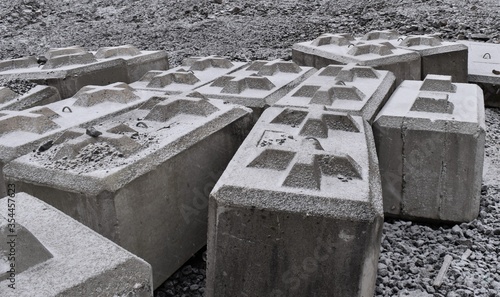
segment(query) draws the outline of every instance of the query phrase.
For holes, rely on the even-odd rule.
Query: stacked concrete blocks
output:
[[[168,69],[168,59],[165,51],[146,51],[142,52],[131,46],[99,49],[95,54],[75,45],[74,47],[50,49],[45,55],[38,58],[32,56],[18,59],[0,61],[0,79],[23,79],[57,88],[62,98],[67,98],[72,96],[81,88],[87,85],[105,85],[116,82],[124,82],[129,83],[138,79],[148,71],[155,69],[161,70]]]
[[[189,58],[183,61],[183,65],[166,71],[150,71],[143,76],[140,80],[131,84],[133,88],[160,92],[164,94],[179,94],[191,91],[209,83],[219,77],[230,73],[244,66],[247,63],[237,62],[232,62],[224,58],[215,56],[210,56],[206,57],[195,57]]]
[[[215,100],[180,96],[168,99],[152,107],[143,107],[102,122],[95,126],[103,134],[89,136],[84,129],[72,129],[64,133],[47,151],[30,153],[11,162],[4,169],[6,179],[14,183],[22,191],[35,194],[40,198],[150,263],[153,268],[154,285],[158,286],[164,281],[195,253],[206,244],[208,195],[213,186],[245,137],[244,130],[250,120],[250,110]]]
[[[318,69],[333,64],[342,64],[355,63],[361,66],[370,66],[380,70],[387,70],[395,73],[397,85],[404,80],[413,79],[420,79],[421,75],[420,65],[421,63],[420,55],[412,51],[394,47],[391,43],[366,43],[358,41],[348,34],[323,34],[313,41],[310,41],[294,44],[292,50],[293,61],[300,65],[312,66]]]
[[[61,296],[119,296],[142,297],[153,296],[151,266],[143,260],[137,257],[45,203],[27,194],[11,192],[13,197],[7,197],[0,200],[0,272],[0,295],[4,297]],[[11,211],[15,204],[15,221],[13,224]],[[14,246],[15,260],[8,256]]]
[[[221,99],[231,103],[243,105],[252,108],[260,114],[265,107],[272,105],[305,79],[312,75],[316,70],[311,67],[301,67],[290,61],[275,60],[271,61],[255,61],[241,69],[228,75],[223,75],[210,84],[197,89],[197,91],[208,98]]]
[[[468,67],[469,71],[468,76],[468,81],[480,85],[484,92],[485,98],[484,97],[486,106],[500,107],[500,45],[476,42],[461,42],[469,48]]]
[[[485,126],[483,96],[480,88],[475,85],[452,83],[450,76],[442,76],[428,75],[424,81],[406,81],[401,84],[378,115],[373,125],[382,179],[384,202],[384,210],[387,215],[410,219],[462,222],[470,221],[478,217],[485,137]]]
[[[0,173],[4,165],[13,159],[39,148],[48,147],[65,131],[72,127],[88,127],[103,119],[125,112],[151,101],[161,101],[153,93],[144,91],[135,91],[126,84],[122,83],[117,83],[107,86],[87,86],[83,88],[72,98],[59,101],[43,106],[35,107],[20,111],[0,110]],[[3,174],[0,174],[0,196],[6,195],[5,184],[3,180]]]
[[[37,85],[29,91],[23,95],[19,95],[11,90],[5,87],[0,87],[0,110],[21,110],[26,109],[31,107],[44,105],[58,101],[61,99],[59,92],[56,88],[47,86]]]
[[[338,65],[331,65],[323,68],[303,82],[284,97],[276,102],[275,106],[279,106],[302,107],[306,108],[313,105],[322,105],[328,110],[333,111],[344,112],[352,115],[361,116],[370,123],[374,120],[375,116],[385,103],[394,89],[395,78],[393,74],[387,71],[376,70],[370,67],[356,66],[350,64],[346,66]]]
[[[360,117],[328,111],[318,106],[308,109],[270,107],[264,112],[216,185],[210,196],[209,213],[207,287],[208,296],[372,296],[374,291],[383,219],[382,197],[379,172],[373,137],[369,124]]]
[[[390,44],[398,48],[414,51],[420,54],[421,58],[421,79],[423,80],[428,74],[445,75],[451,75],[453,82],[466,83],[468,70],[468,51],[467,47],[459,43],[442,41],[438,35],[426,35],[400,36],[396,31],[390,30],[384,30],[382,31],[373,31],[366,34],[361,38],[357,39],[359,43],[382,44]]]

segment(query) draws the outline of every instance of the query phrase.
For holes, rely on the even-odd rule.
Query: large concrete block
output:
[[[31,107],[44,105],[58,101],[61,99],[60,95],[57,89],[53,87],[47,86],[37,85],[29,91],[23,95],[19,95],[9,89],[4,87],[0,87],[0,110],[21,110],[26,109]]]
[[[238,148],[246,134],[244,130],[250,120],[250,110],[216,100],[182,97],[168,99],[152,107],[140,108],[102,122],[94,127],[103,134],[96,137],[89,136],[84,129],[71,129],[59,138],[50,149],[41,153],[30,153],[7,164],[4,169],[6,179],[14,183],[22,191],[36,194],[42,200],[52,205],[145,260],[153,266],[154,286],[159,286],[195,253],[206,244],[208,194]]]
[[[232,62],[225,58],[214,56],[206,57],[194,57],[183,60],[183,65],[166,71],[150,71],[143,76],[140,80],[131,84],[131,86],[137,89],[142,89],[160,92],[164,94],[179,94],[187,92],[203,86],[221,76],[226,75],[240,68],[246,64],[242,62]]]
[[[452,83],[450,76],[442,76],[428,75],[424,81],[405,81],[397,89],[376,118],[373,126],[380,166],[382,180],[384,201],[384,210],[386,214],[402,218],[461,222],[470,221],[478,217],[485,137],[483,96],[480,88],[475,85]]]
[[[148,70],[161,70],[168,69],[168,59],[165,51],[140,51],[134,47],[128,45],[114,48],[103,48],[94,53],[77,46],[65,48],[58,48],[50,49],[45,55],[38,59],[33,56],[10,60],[0,61],[0,79],[22,79],[48,85],[57,88],[62,98],[68,98],[77,93],[79,89],[87,85],[105,85],[116,82],[124,82],[129,83],[141,78]]]
[[[117,114],[126,112],[143,104],[156,103],[165,98],[155,96],[150,92],[133,90],[125,83],[117,83],[107,86],[87,86],[79,91],[74,97],[56,102],[43,106],[35,107],[20,111],[0,110],[0,173],[4,165],[15,158],[37,149],[44,144],[49,147],[63,132],[72,127],[86,127],[92,125],[100,120],[111,117]],[[0,195],[5,196],[6,191],[2,173],[0,176]]]
[[[229,165],[211,193],[209,207],[207,296],[373,296],[383,221],[383,212],[380,179],[374,142],[370,125],[360,117],[327,111],[312,106],[309,110],[271,107],[265,111]]]
[[[210,84],[197,89],[198,92],[209,98],[217,99],[221,99],[231,103],[243,105],[251,108],[255,110],[260,114],[266,106],[272,105],[305,79],[317,71],[311,67],[301,67],[290,61],[275,60],[273,61],[255,61],[248,65],[228,75],[221,76]]]
[[[320,105],[324,106],[326,110],[344,112],[352,115],[361,116],[371,123],[380,109],[390,96],[394,88],[395,78],[393,74],[387,71],[376,70],[370,67],[358,66],[351,64],[346,66],[336,65],[331,65],[321,69],[299,85],[284,97],[276,102],[275,106],[307,107],[313,105]]]
[[[468,67],[469,71],[468,76],[468,81],[479,85],[483,89],[485,98],[484,97],[486,106],[500,107],[500,45],[476,42],[460,41],[469,48]]]
[[[363,37],[356,39],[360,42],[374,44],[385,44],[389,43],[396,47],[416,52],[420,54],[421,58],[421,79],[423,80],[428,74],[445,75],[451,75],[453,82],[467,83],[468,51],[467,47],[460,43],[443,41],[436,35],[421,35],[401,36],[396,31],[390,30],[384,30],[382,31],[373,31],[366,34]]]
[[[342,64],[355,63],[361,66],[370,66],[380,70],[387,70],[393,72],[396,77],[396,86],[404,80],[413,79],[417,80],[421,78],[421,59],[419,54],[415,52],[395,47],[390,42],[378,43],[357,40],[348,34],[323,34],[314,40],[295,44],[293,45],[292,52],[293,61],[300,65],[312,66],[318,69],[333,64]]]
[[[108,297],[121,296],[140,297],[153,296],[151,266],[143,260],[125,250],[47,204],[27,194],[10,192],[15,197],[7,197],[0,200],[0,295],[4,297],[25,297],[42,296],[46,297],[65,296],[91,296]]]

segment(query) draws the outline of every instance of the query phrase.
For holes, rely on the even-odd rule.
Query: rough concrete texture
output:
[[[137,89],[143,89],[161,92],[165,94],[179,94],[193,90],[210,82],[221,76],[226,75],[240,68],[246,64],[242,62],[232,62],[222,57],[212,56],[206,57],[192,57],[184,60],[183,65],[166,71],[149,71],[138,81],[131,84],[131,86]]]
[[[230,103],[239,104],[252,108],[260,113],[265,106],[272,105],[305,79],[317,71],[311,67],[301,67],[290,61],[275,60],[271,61],[262,61],[258,60],[230,74],[221,76],[210,84],[197,89],[198,92],[209,98],[218,99],[222,99]]]
[[[327,111],[317,105],[308,110],[272,107],[266,110],[230,163],[211,193],[209,207],[207,296],[373,296],[383,221],[382,193],[374,141],[369,124],[360,117]]]
[[[15,228],[11,229],[8,222],[10,212],[8,210],[13,198],[9,197],[0,199],[0,267],[10,269],[12,263],[15,267],[15,291],[7,286],[11,284],[10,273],[0,275],[0,295],[5,297],[62,296],[121,296],[140,297],[153,296],[151,266],[143,260],[125,250],[47,204],[34,197],[24,193],[16,193],[14,198],[15,204]],[[12,239],[16,241],[15,261],[9,261],[10,246],[8,242]]]
[[[390,42],[380,43],[373,43],[366,41],[357,40],[349,34],[331,34],[327,33],[319,36],[316,40],[293,44],[292,52],[293,61],[300,65],[312,66],[317,68],[321,68],[331,64],[342,64],[355,63],[361,66],[370,66],[380,70],[387,70],[393,72],[396,77],[396,86],[404,80],[421,79],[421,59],[419,54],[415,52],[395,47]]]
[[[30,153],[15,160],[5,166],[6,179],[15,183],[17,188],[28,193],[35,193],[42,200],[52,205],[152,264],[155,287],[162,283],[206,243],[208,194],[246,135],[245,131],[251,110],[215,100],[180,96],[170,98],[152,107],[146,106],[102,122],[94,127],[103,134],[96,137],[89,136],[84,129],[73,129],[62,135],[49,150],[41,153]]]
[[[57,88],[62,98],[68,98],[77,93],[79,89],[87,85],[105,85],[116,82],[124,82],[129,83],[137,80],[150,70],[163,70],[168,69],[168,59],[165,51],[141,51],[130,45],[116,47],[102,48],[93,54],[78,46],[51,49],[42,56],[37,58],[33,56],[16,59],[0,61],[0,79],[19,79],[30,80],[37,83],[44,84]]]
[[[407,219],[433,220],[461,222],[471,221],[477,217],[479,208],[485,137],[484,103],[481,89],[475,85],[468,84],[452,83],[450,76],[442,76],[428,75],[424,81],[406,81],[400,85],[376,118],[373,126],[381,172],[384,200],[384,210],[386,214]]]
[[[93,125],[97,121],[125,112],[144,104],[158,102],[166,98],[156,97],[153,93],[145,91],[135,91],[126,84],[122,83],[116,83],[106,86],[87,86],[80,90],[74,97],[42,106],[35,107],[20,111],[0,110],[0,172],[6,163],[20,156],[37,149],[46,143],[50,148],[50,141],[54,141],[67,129],[80,126],[85,127]],[[0,195],[5,196],[6,192],[2,174],[0,174]]]
[[[344,112],[353,115],[361,116],[370,123],[374,120],[375,116],[390,96],[394,88],[395,78],[393,74],[387,71],[376,70],[370,67],[356,66],[353,63],[346,66],[336,65],[327,66],[321,69],[299,85],[284,97],[276,102],[275,106],[307,107],[311,105],[320,105],[324,106],[326,110]]]
[[[9,89],[4,87],[0,87],[0,110],[21,110],[36,106],[39,106],[49,104],[61,100],[61,97],[57,89],[53,87],[47,86],[38,85],[23,95],[19,95]]]
[[[453,82],[467,83],[468,51],[467,47],[460,43],[443,41],[436,35],[422,35],[402,36],[393,30],[383,30],[381,31],[372,31],[357,39],[360,43],[381,44],[391,44],[395,47],[417,52],[421,57],[421,79],[423,80],[428,74],[447,75],[451,75]]]
[[[479,85],[483,89],[485,97],[485,103],[487,106],[500,107],[500,44],[492,44],[476,42],[459,41],[467,46],[469,50],[468,65],[468,81]]]

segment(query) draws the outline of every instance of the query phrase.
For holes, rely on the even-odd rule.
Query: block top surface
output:
[[[323,105],[328,110],[336,111],[355,112],[361,112],[367,103],[374,97],[376,92],[381,88],[387,88],[391,86],[394,80],[394,76],[387,71],[376,70],[370,67],[350,65],[345,66],[339,65],[331,65],[321,69],[304,81],[281,99],[277,101],[275,105],[280,106],[288,106],[307,107],[311,105]]]
[[[164,71],[150,71],[143,76],[140,80],[131,84],[132,87],[139,89],[144,89],[162,92],[168,94],[180,94],[195,89],[208,83],[219,77],[230,73],[240,68],[246,64],[242,62],[232,62],[225,58],[214,56],[206,57],[194,57],[186,59],[181,66]]]
[[[102,277],[106,273],[118,268],[135,270],[128,279],[122,275],[114,275],[122,278],[122,281],[137,281],[150,286],[151,266],[144,261],[51,206],[34,197],[24,193],[16,193],[16,214],[17,252],[16,267],[28,265],[26,269],[16,272],[16,290],[10,290],[7,286],[11,281],[0,279],[0,285],[4,296],[56,296],[95,277]],[[0,230],[5,230],[1,226],[7,226],[9,202],[7,197],[0,200]],[[3,256],[7,251],[0,249],[0,265],[2,265]],[[122,286],[133,286],[134,284],[121,283]],[[106,282],[106,279],[100,280]]]
[[[377,116],[377,120],[383,117],[389,117],[410,118],[434,121],[438,120],[468,123],[475,123],[480,124],[484,118],[484,110],[480,108],[483,98],[481,89],[477,86],[472,84],[452,83],[450,76],[436,75],[427,75],[424,81],[404,81],[396,90]]]
[[[419,55],[415,52],[395,47],[392,43],[386,40],[383,42],[375,42],[375,37],[385,37],[391,35],[386,32],[376,32],[372,35],[365,35],[365,39],[361,38],[354,39],[350,34],[324,34],[320,36],[315,40],[294,44],[293,49],[304,53],[316,55],[345,64],[354,63],[365,66],[385,65],[402,61],[408,61],[418,59]]]
[[[140,51],[136,48],[130,45],[102,48],[95,52],[88,51],[81,47],[77,46],[62,48],[51,48],[42,56],[47,60],[41,64],[35,57],[26,57],[18,59],[0,61],[0,76],[25,78],[30,79],[62,78],[72,71],[80,71],[83,69],[97,69],[128,64],[134,61],[144,61],[150,59],[155,59],[159,56],[166,56],[166,51]]]
[[[221,76],[211,83],[196,90],[208,98],[223,99],[230,102],[252,107],[263,107],[266,103],[270,104],[275,102],[274,97],[282,97],[279,93],[285,91],[288,86],[296,84],[315,71],[313,67],[302,67],[290,61],[275,60],[271,61],[255,61],[238,70],[227,75]],[[270,100],[274,102],[267,102]]]
[[[473,82],[484,83],[500,85],[500,44],[493,44],[477,42],[459,41],[468,47],[468,81]]]
[[[442,41],[439,36],[435,34],[417,35],[403,36],[393,30],[385,30],[381,31],[373,31],[369,32],[360,38],[356,38],[357,41],[363,43],[384,44],[391,45],[394,47],[417,52],[423,56],[445,53],[450,52],[467,50],[467,48],[462,44],[454,42]]]
[[[98,193],[105,189],[116,190],[138,176],[151,170],[166,160],[239,119],[249,114],[250,110],[216,100],[183,96],[172,96],[149,108],[139,108],[103,121],[93,127],[99,132],[92,134],[88,129],[92,127],[70,129],[55,140],[51,148],[43,152],[32,152],[11,162],[4,170],[7,175],[11,164],[15,172],[18,164],[23,164],[20,171],[13,175],[17,176],[27,174],[26,179],[46,183],[51,180],[60,186],[90,193]],[[32,174],[21,169],[28,165],[35,171],[40,170],[37,174]],[[48,178],[47,174],[61,176],[59,180],[55,178]]]
[[[373,206],[372,188],[372,174],[378,174],[378,166],[376,172],[370,172],[370,158],[375,158],[373,142],[369,141],[371,130],[360,117],[325,110],[318,106],[307,110],[303,109],[270,107],[265,111],[234,157],[212,192],[215,198],[221,202],[264,207],[278,208],[283,210],[298,211],[309,209],[313,212],[322,212],[330,209],[333,202],[338,208],[332,212],[343,212],[343,204],[358,203]]]
[[[45,105],[30,108],[20,111],[3,110],[0,119],[0,159],[4,162],[37,148],[41,141],[64,131],[69,128],[74,127],[123,111],[127,110],[144,103],[153,98],[155,94],[151,92],[134,90],[124,83],[116,83],[106,86],[87,86],[81,89],[74,97]]]

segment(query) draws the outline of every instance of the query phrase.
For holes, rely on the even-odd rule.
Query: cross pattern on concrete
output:
[[[282,171],[285,176],[282,186],[320,190],[322,176],[338,176],[342,178],[361,178],[359,165],[348,155],[343,156],[327,153],[322,145],[322,139],[328,138],[328,130],[341,130],[355,133],[360,132],[353,120],[347,115],[326,114],[314,109],[310,112],[300,110],[286,109],[270,123],[278,125],[284,124],[296,127],[299,135],[284,137],[284,134],[276,131],[266,130],[261,139],[258,146],[262,151],[256,158],[249,163],[248,167],[267,169]]]

